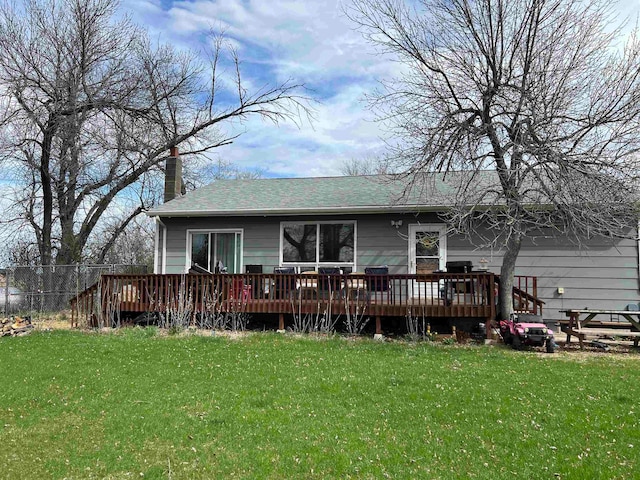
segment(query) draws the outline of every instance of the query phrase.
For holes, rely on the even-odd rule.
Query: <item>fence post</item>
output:
[[[6,269],[5,272],[5,287],[4,294],[5,292],[4,307],[4,312],[5,316],[9,317],[9,299],[10,277],[10,269]]]
[[[80,275],[79,265],[77,262],[75,265],[76,290],[76,294],[75,297],[77,298],[80,292],[80,279],[79,275]]]

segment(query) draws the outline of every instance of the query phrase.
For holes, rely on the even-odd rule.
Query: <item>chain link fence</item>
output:
[[[69,309],[69,300],[97,282],[101,274],[141,274],[148,273],[149,269],[147,265],[124,265],[120,264],[104,265],[87,265],[22,266],[0,270],[0,313],[7,315],[23,313],[51,313],[63,311]]]

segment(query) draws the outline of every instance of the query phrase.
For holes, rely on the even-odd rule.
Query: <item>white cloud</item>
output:
[[[318,81],[337,75],[346,76],[369,75],[389,71],[389,62],[381,62],[380,58],[360,35],[341,9],[339,0],[325,1],[318,0],[312,1],[278,0],[266,2],[262,0],[249,1],[235,0],[198,0],[175,2],[166,13],[165,28],[174,35],[192,36],[208,31],[212,28],[226,30],[226,34],[240,43],[247,61],[269,63],[280,81],[291,77],[307,81]]]
[[[342,164],[349,159],[371,157],[382,153],[384,145],[380,139],[381,131],[378,124],[369,120],[360,102],[364,87],[350,85],[316,107],[316,119],[312,125],[304,124],[299,129],[290,124],[274,126],[254,118],[245,124],[246,132],[232,145],[219,150],[217,154],[243,168],[258,168],[273,176],[323,176],[338,175]]]
[[[344,14],[338,0],[179,0],[162,9],[160,0],[125,0],[127,6],[135,11],[134,17],[143,22],[153,31],[162,32],[161,38],[180,46],[198,46],[211,27],[224,29],[238,50],[246,68],[245,77],[248,87],[280,82],[290,78],[311,88],[311,95],[322,102],[316,108],[316,119],[312,127],[305,124],[299,129],[287,123],[277,127],[254,118],[232,128],[248,132],[231,145],[216,153],[244,168],[260,168],[276,175],[329,175],[337,173],[342,162],[351,158],[362,158],[382,153],[383,147],[380,137],[383,133],[381,126],[373,121],[361,100],[364,93],[372,91],[378,79],[394,77],[402,67],[377,53],[362,37]],[[640,8],[640,1],[620,1],[614,6],[621,19],[630,18],[630,25],[634,24]]]
[[[371,121],[362,101],[363,94],[374,89],[376,78],[390,77],[398,66],[374,53],[343,13],[338,0],[271,0],[211,0],[177,1],[162,11],[158,0],[132,0],[124,4],[133,11],[134,19],[147,25],[151,33],[180,47],[200,47],[211,27],[226,30],[226,35],[238,50],[243,63],[246,85],[250,88],[267,83],[275,84],[290,79],[297,83],[304,82],[309,88],[309,94],[320,101],[315,107],[315,120],[312,125],[304,123],[299,128],[286,122],[276,127],[255,117],[229,128],[229,131],[247,131],[233,145],[221,148],[216,154],[243,168],[257,168],[279,176],[310,176],[339,174],[340,164],[351,158],[360,158],[380,153],[382,148],[380,125]]]

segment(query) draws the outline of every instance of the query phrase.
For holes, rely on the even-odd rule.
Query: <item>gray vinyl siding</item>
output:
[[[264,217],[207,217],[205,218],[166,218],[162,220],[167,226],[166,273],[184,273],[186,268],[187,230],[196,229],[241,229],[243,233],[243,265],[254,264],[263,264],[265,272],[273,271],[273,267],[278,266],[279,232],[279,223],[274,223],[272,219]]]
[[[516,264],[516,275],[536,276],[538,280],[538,295],[545,303],[543,310],[545,319],[563,319],[567,318],[559,310],[574,308],[607,309],[623,309],[627,304],[640,302],[640,294],[638,276],[638,246],[636,241],[631,239],[618,239],[614,241],[602,237],[583,241],[580,246],[561,238],[528,238],[524,242]],[[459,237],[455,237],[448,240],[448,260],[471,260],[476,267],[484,256],[489,262],[489,270],[499,274],[503,252],[475,249],[470,241]],[[564,294],[557,294],[557,287],[564,287]]]
[[[401,274],[408,272],[408,245],[407,241],[408,225],[414,223],[434,223],[438,221],[434,214],[423,214],[419,218],[411,214],[404,215],[391,214],[387,215],[365,215],[358,217],[358,238],[357,242],[358,270],[363,272],[365,267],[369,266],[388,265],[390,273]],[[398,229],[390,225],[392,220],[397,221],[402,219],[402,226]]]
[[[274,267],[279,266],[280,223],[286,221],[328,221],[336,217],[324,216],[264,217],[249,216],[245,217],[164,218],[162,220],[167,227],[166,273],[184,273],[186,268],[187,229],[243,229],[243,265],[258,264],[263,266],[263,272],[272,272]],[[361,272],[366,266],[388,265],[391,273],[406,273],[408,262],[408,247],[406,237],[409,223],[417,223],[415,215],[391,214],[382,215],[346,215],[343,220],[356,220],[357,237],[356,242],[356,269]],[[419,221],[426,223],[438,221],[435,215],[423,215]],[[403,226],[398,230],[391,226],[391,220],[403,220]]]
[[[538,276],[538,294],[545,302],[544,311],[546,320],[565,318],[557,310],[571,308],[585,308],[620,309],[631,303],[638,303],[640,299],[638,279],[638,249],[636,241],[595,239],[578,246],[561,239],[547,238],[534,238],[525,240],[517,262],[516,275]],[[167,218],[162,219],[167,228],[166,273],[183,273],[186,269],[186,229],[243,229],[243,265],[256,264],[263,265],[263,272],[272,272],[274,267],[279,266],[280,222],[285,221],[298,221],[355,220],[357,224],[356,255],[356,269],[361,272],[368,266],[388,265],[391,273],[406,273],[408,269],[408,248],[407,237],[409,224],[438,223],[436,214],[397,214],[326,216],[239,217]],[[449,236],[447,242],[447,261],[471,260],[475,268],[479,267],[481,258],[487,258],[489,270],[499,274],[502,259],[501,252],[475,248],[473,242],[458,236]],[[402,226],[398,229],[391,226],[391,221],[403,220]],[[564,287],[564,295],[557,295],[557,287]]]

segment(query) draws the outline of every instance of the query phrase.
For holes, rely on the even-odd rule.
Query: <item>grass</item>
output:
[[[237,478],[473,478],[484,479],[515,478],[607,479],[640,477],[640,408],[640,357],[558,354],[551,356],[492,347],[465,347],[304,338],[264,334],[235,339],[212,337],[157,337],[154,330],[137,329],[118,334],[86,334],[75,332],[39,332],[26,337],[0,339],[0,478],[161,478],[184,479]]]

